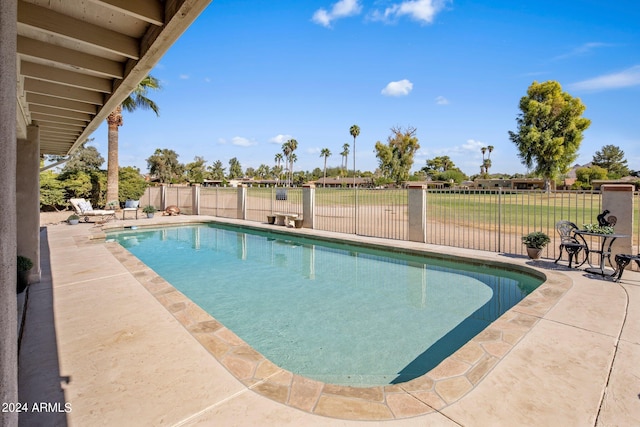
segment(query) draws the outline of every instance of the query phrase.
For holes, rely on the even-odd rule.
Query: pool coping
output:
[[[495,321],[479,334],[429,372],[411,381],[393,385],[369,387],[351,387],[324,383],[297,375],[279,367],[267,359],[167,282],[123,247],[114,242],[106,242],[105,246],[132,275],[205,349],[239,381],[252,391],[279,403],[316,415],[347,420],[376,421],[408,418],[438,412],[457,401],[474,389],[529,332],[573,285],[568,276],[555,271],[541,271],[531,267],[505,261],[479,260],[456,254],[446,255],[470,262],[527,272],[547,279],[537,289]],[[337,239],[346,243],[413,253],[420,253],[443,258],[443,254],[430,251],[427,245],[335,233],[329,237],[314,235],[314,230],[289,228],[257,223],[247,224],[243,221],[219,219],[211,220],[186,218],[170,224],[155,223],[146,225],[135,224],[139,228],[149,228],[207,223],[217,223],[329,240]],[[108,231],[127,228],[123,223],[103,226]],[[92,234],[89,239],[104,239],[105,233]]]

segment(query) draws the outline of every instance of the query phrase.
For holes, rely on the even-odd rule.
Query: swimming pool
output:
[[[450,262],[417,256],[275,234],[207,224],[142,231],[138,230],[109,234],[184,294],[274,363],[292,372],[328,383],[360,386],[399,383],[421,376],[451,354],[539,285],[542,280],[512,271]]]

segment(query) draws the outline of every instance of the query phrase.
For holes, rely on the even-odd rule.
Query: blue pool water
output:
[[[246,232],[242,229],[219,225],[204,224],[190,226],[109,233],[121,244],[170,283],[275,364],[294,373],[325,382],[345,385],[366,386],[404,382],[422,375],[437,365],[538,286],[542,282],[534,277],[510,271],[346,245],[257,231]]]

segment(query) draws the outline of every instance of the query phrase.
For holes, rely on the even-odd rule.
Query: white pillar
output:
[[[17,371],[17,344],[16,249],[16,140],[17,136],[16,123],[17,72],[16,67],[17,19],[17,0],[1,0],[0,5],[0,180],[2,187],[0,194],[0,402],[18,402]],[[0,425],[18,425],[18,413],[0,411]]]
[[[423,185],[409,185],[407,190],[408,194],[408,240],[411,241],[426,243],[426,194]]]
[[[40,281],[40,219],[39,215],[40,205],[40,184],[39,179],[40,157],[40,148],[39,127],[35,125],[27,126],[27,140],[18,140],[17,149],[16,204],[17,220],[17,253],[32,260],[34,265],[30,273],[30,283],[36,283]]]
[[[626,238],[617,238],[613,245],[611,259],[613,263],[615,255],[621,253],[628,254],[632,254],[633,216],[633,196],[634,186],[630,184],[608,184],[601,187],[602,195],[602,209],[610,212],[607,217],[612,215],[616,217],[617,221],[615,227],[615,234],[626,234],[631,237]]]
[[[246,184],[242,184],[237,186],[237,219],[246,220],[246,206],[247,186]]]
[[[315,184],[305,184],[303,187],[303,227],[313,229],[315,221]]]

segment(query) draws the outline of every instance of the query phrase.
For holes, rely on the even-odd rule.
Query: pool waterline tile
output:
[[[204,348],[241,382],[255,392],[280,403],[317,415],[350,420],[382,420],[407,418],[438,411],[455,402],[472,390],[560,299],[572,285],[568,276],[552,271],[544,272],[548,279],[522,301],[504,314],[483,331],[428,373],[411,381],[395,385],[368,387],[350,387],[327,384],[297,375],[278,367],[269,361],[140,261],[122,246],[110,242],[105,245],[138,282],[149,291]],[[465,369],[452,369],[450,367],[468,365]],[[98,236],[91,242],[96,243],[102,236]]]

